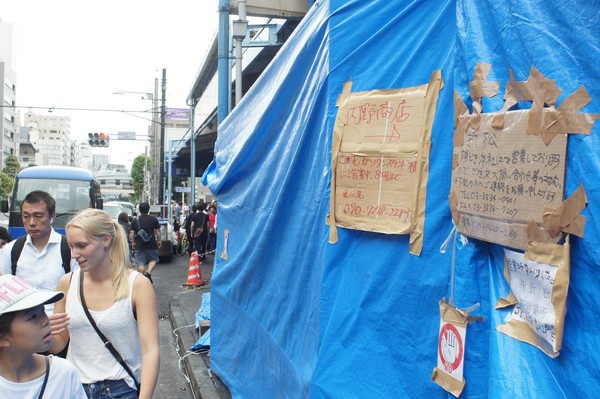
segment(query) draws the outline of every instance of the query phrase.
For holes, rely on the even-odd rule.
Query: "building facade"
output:
[[[16,86],[15,53],[14,49],[15,45],[13,24],[3,23],[0,19],[0,98],[2,107],[2,118],[0,118],[0,149],[0,165],[4,166],[6,157],[10,155],[15,155],[17,151],[16,144],[17,140],[17,122],[15,109],[16,99]]]

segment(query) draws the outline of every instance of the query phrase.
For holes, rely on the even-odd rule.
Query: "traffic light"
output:
[[[89,133],[88,136],[89,137],[88,142],[91,147],[108,147],[109,145],[109,135],[105,133],[101,132],[102,133]]]

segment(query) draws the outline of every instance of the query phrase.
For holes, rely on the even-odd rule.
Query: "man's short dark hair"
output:
[[[53,197],[48,193],[44,191],[40,190],[34,190],[25,196],[21,204],[21,209],[24,203],[35,204],[40,202],[44,202],[48,211],[50,215],[54,215],[56,207],[56,203]]]
[[[3,240],[7,243],[13,240],[9,232],[5,227],[1,226],[0,227],[0,240]]]
[[[139,209],[141,214],[148,214],[150,209],[150,206],[148,202],[143,202],[139,204]]]

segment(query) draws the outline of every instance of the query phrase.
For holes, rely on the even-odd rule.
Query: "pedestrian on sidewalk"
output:
[[[70,341],[67,357],[76,367],[85,390],[90,399],[113,397],[118,398],[136,398],[151,399],[156,385],[159,366],[159,343],[156,295],[150,281],[129,268],[127,240],[123,231],[103,210],[87,209],[78,213],[66,226],[67,237],[73,256],[78,262],[81,268],[60,279],[57,289],[66,292],[65,297],[55,304],[55,312],[68,312],[71,321],[68,329],[53,336],[50,352],[55,353],[60,350]]]
[[[194,241],[194,246],[197,253],[200,261],[206,261],[206,248],[208,237],[208,214],[206,210],[206,204],[201,200],[197,205],[197,210],[193,217],[191,224],[191,229],[193,233]]]
[[[129,257],[131,263],[135,262],[135,261],[132,242],[130,238],[131,223],[130,223],[128,214],[125,212],[121,212],[118,216],[118,222],[120,226],[124,229],[125,235],[127,238],[129,250]]]
[[[195,203],[192,207],[192,213],[187,216],[185,220],[184,226],[188,241],[188,253],[191,257],[192,251],[193,253],[195,249],[194,246],[194,238],[193,233],[191,229],[192,222],[197,209]]]
[[[63,292],[38,290],[20,278],[9,274],[0,276],[0,391],[3,398],[64,398],[87,399],[76,369],[71,363],[64,359],[50,355],[46,356],[39,354],[48,350],[51,343],[51,327],[49,319],[44,310],[44,305],[54,303],[63,297]]]
[[[158,249],[161,247],[160,232],[160,223],[156,217],[148,214],[151,206],[146,202],[142,202],[139,206],[140,214],[137,218],[132,221],[129,237],[132,243],[132,246],[135,251],[135,259],[138,267],[138,271],[144,275],[152,282],[151,274],[159,261]]]

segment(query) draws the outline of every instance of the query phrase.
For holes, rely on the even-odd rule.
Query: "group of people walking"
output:
[[[0,251],[0,370],[0,391],[3,397],[28,398],[151,398],[157,381],[159,366],[159,344],[156,296],[151,281],[131,266],[129,240],[123,227],[102,210],[86,209],[79,212],[66,224],[66,239],[52,228],[56,204],[51,195],[43,191],[32,191],[21,203],[22,220],[27,234],[24,238],[9,242]],[[157,230],[140,204],[140,214],[128,234],[135,251],[136,263],[149,266],[142,272],[151,273],[151,265],[155,260],[152,249],[159,247],[159,240],[146,241],[140,230]],[[59,357],[59,353],[66,353],[66,359]]]
[[[206,255],[215,251],[216,247],[217,223],[217,202],[215,201],[209,204],[201,201],[191,207],[191,213],[185,218],[184,225],[189,244],[188,251],[190,254],[195,251],[198,255],[201,262],[207,260]]]

